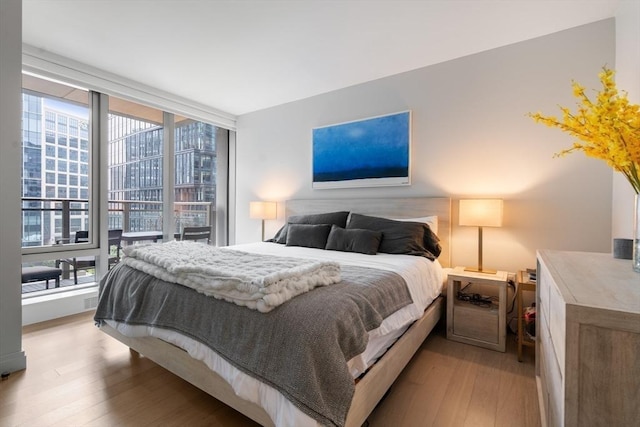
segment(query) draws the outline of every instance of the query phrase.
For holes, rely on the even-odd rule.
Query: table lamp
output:
[[[262,219],[262,241],[264,241],[265,225],[265,220],[272,220],[277,218],[277,202],[258,201],[250,202],[250,211],[249,215],[251,219]]]
[[[478,226],[478,268],[467,267],[464,271],[472,271],[491,274],[495,274],[496,270],[488,270],[483,268],[483,260],[482,256],[483,248],[483,227],[501,227],[503,215],[503,200],[499,199],[464,199],[459,201],[459,226]]]

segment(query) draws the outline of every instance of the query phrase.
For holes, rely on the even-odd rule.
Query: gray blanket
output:
[[[343,426],[356,388],[346,362],[366,349],[368,338],[367,331],[377,328],[384,318],[412,302],[406,283],[399,275],[386,271],[350,266],[342,266],[342,281],[335,285],[319,288],[301,295],[267,313],[262,313],[209,297],[181,285],[170,284],[120,263],[100,283],[100,295],[95,320],[99,326],[107,319],[134,325],[151,325],[179,332],[207,345],[240,370],[277,389],[301,410],[324,425]]]

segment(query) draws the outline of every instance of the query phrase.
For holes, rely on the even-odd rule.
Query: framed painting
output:
[[[314,189],[410,185],[411,111],[391,114],[315,128],[312,131],[312,142],[313,174],[312,185]]]

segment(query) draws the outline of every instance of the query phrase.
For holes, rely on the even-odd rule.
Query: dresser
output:
[[[536,326],[536,370],[542,426],[637,426],[640,420],[640,274],[633,272],[630,261],[615,259],[609,254],[540,250],[537,255]]]

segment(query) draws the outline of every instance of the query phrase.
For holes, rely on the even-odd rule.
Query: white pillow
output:
[[[393,220],[399,221],[424,223],[428,225],[434,234],[438,235],[438,216],[426,216],[428,217],[410,218],[400,218],[402,219],[394,218]]]

